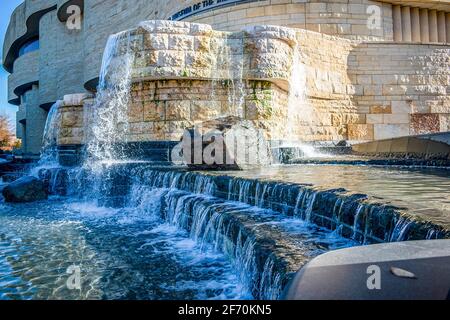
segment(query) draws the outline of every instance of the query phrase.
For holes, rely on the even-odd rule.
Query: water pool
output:
[[[262,169],[245,171],[230,172],[226,173],[233,176],[245,178],[293,183],[303,183],[326,188],[344,188],[352,192],[363,193],[379,199],[385,203],[391,203],[396,206],[408,208],[411,213],[450,227],[450,169],[426,168],[413,168],[390,166],[331,165],[312,165],[290,165],[274,166]]]
[[[47,201],[29,204],[0,204],[0,299],[201,299],[253,299],[254,295],[248,279],[251,275],[241,267],[255,258],[253,251],[241,248],[240,261],[226,254],[205,236],[201,238],[193,236],[192,230],[187,230],[160,217],[161,203],[168,202],[168,198],[162,198],[162,189],[151,189],[144,191],[140,188],[140,194],[131,204],[123,208],[111,208],[99,207],[94,203],[71,198],[53,197]],[[298,259],[292,262],[296,269],[315,256],[328,250],[355,245],[350,240],[346,240],[331,232],[297,220],[273,217],[270,212],[237,203],[225,203],[243,217],[252,216],[244,221],[263,238],[267,233],[278,232],[278,238],[283,238],[289,246],[285,245],[284,254],[288,255],[295,250]],[[70,290],[67,285],[70,274],[65,271],[72,266],[80,267],[81,289]],[[201,195],[181,194],[171,200],[176,208],[183,208],[188,198],[204,197]],[[269,298],[276,298],[281,288],[276,288]]]

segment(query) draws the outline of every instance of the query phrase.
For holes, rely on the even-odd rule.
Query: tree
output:
[[[10,147],[13,142],[14,144],[14,136],[12,132],[9,119],[6,116],[0,115],[0,148],[9,147]]]

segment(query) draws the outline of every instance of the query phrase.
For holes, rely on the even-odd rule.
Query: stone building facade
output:
[[[275,25],[289,28],[276,29],[278,45],[266,50],[263,43],[256,44],[256,52],[266,52],[266,59],[255,63],[246,78],[244,112],[246,118],[259,123],[273,140],[284,140],[281,118],[286,118],[289,96],[293,57],[298,54],[305,82],[305,103],[313,110],[314,120],[295,123],[296,139],[310,141],[364,141],[450,130],[450,1],[417,1],[388,0],[384,1],[296,0],[272,0],[256,1],[222,0],[192,1],[170,0],[166,1],[130,0],[26,0],[13,12],[3,46],[3,66],[9,72],[8,89],[9,102],[20,107],[17,116],[17,136],[23,140],[23,155],[38,156],[47,112],[52,104],[70,94],[95,93],[104,49],[109,35],[127,29],[138,30],[139,22],[147,20],[172,20],[212,25],[211,33],[232,32],[237,33],[254,25]],[[141,51],[146,53],[137,57],[133,80],[130,120],[132,141],[177,141],[181,130],[195,122],[213,118],[223,110],[220,97],[212,104],[207,96],[192,97],[210,89],[204,81],[210,81],[200,56],[197,67],[194,62],[202,52],[196,44],[206,35],[190,34],[193,27],[188,27],[188,47],[172,48],[169,42],[157,50],[157,57],[143,39]],[[65,114],[60,144],[65,146],[83,144],[82,106],[90,100],[66,103],[61,109]],[[159,74],[160,78],[151,78],[151,65],[171,68],[176,71]],[[183,51],[184,59],[167,59],[174,50]],[[168,97],[176,91],[186,98],[174,99]],[[178,38],[166,30],[159,37]],[[270,36],[261,39],[268,47],[274,37]],[[275,67],[281,72],[276,75],[268,73]],[[287,32],[291,34],[289,39],[283,39]]]

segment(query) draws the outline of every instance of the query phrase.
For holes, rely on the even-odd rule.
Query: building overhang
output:
[[[3,67],[7,72],[12,73],[13,71],[13,65],[15,61],[19,55],[19,50],[26,42],[35,37],[39,36],[39,22],[42,16],[43,16],[47,13],[57,9],[57,5],[38,11],[32,14],[27,18],[26,23],[26,33],[20,37],[15,40],[9,48],[3,59]]]
[[[389,3],[395,5],[408,6],[413,7],[424,8],[434,10],[445,11],[449,12],[450,10],[450,1],[448,0],[423,0],[419,1],[415,0],[378,0],[381,2]]]

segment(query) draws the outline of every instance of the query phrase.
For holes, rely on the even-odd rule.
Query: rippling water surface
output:
[[[411,209],[412,213],[431,218],[438,222],[450,225],[450,169],[426,168],[412,168],[389,166],[384,167],[378,166],[331,165],[285,165],[255,170],[229,173],[235,176],[253,179],[262,179],[296,183],[306,183],[327,188],[344,188],[353,192],[363,193],[385,200],[382,202],[391,202],[396,205]]]
[[[29,204],[0,204],[0,299],[252,299],[252,295],[240,279],[238,271],[225,255],[191,239],[187,232],[165,222],[159,218],[157,203],[150,198],[140,206],[117,209],[99,207],[94,203],[56,197],[47,201]],[[349,246],[350,242],[330,232],[293,219],[279,219],[273,222],[273,227],[282,228],[300,241],[299,246],[309,243],[314,243],[309,254],[311,258],[330,249]],[[81,290],[68,290],[67,283],[69,276],[66,272],[70,266],[80,266],[82,281]]]

